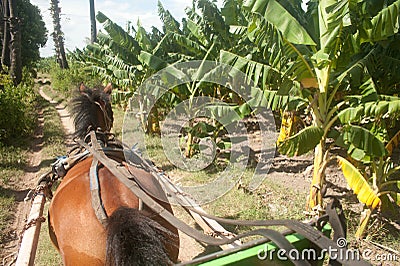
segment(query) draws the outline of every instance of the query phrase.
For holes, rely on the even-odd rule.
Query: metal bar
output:
[[[234,234],[228,231],[220,224],[216,221],[212,219],[202,216],[185,207],[185,206],[189,206],[201,212],[205,212],[195,201],[188,196],[185,196],[185,193],[181,189],[171,182],[169,178],[157,171],[152,171],[153,176],[162,184],[169,195],[174,195],[175,199],[180,199],[179,205],[184,208],[192,217],[196,222],[203,230],[207,234],[213,233],[217,233],[221,234],[221,237],[230,239],[234,237]],[[229,244],[221,245],[221,249],[225,250],[240,246],[242,244],[240,239]]]

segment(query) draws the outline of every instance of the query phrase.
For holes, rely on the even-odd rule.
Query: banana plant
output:
[[[350,137],[360,133],[359,127],[350,123],[366,119],[385,116],[398,116],[399,97],[386,97],[382,95],[375,100],[367,103],[368,97],[363,98],[365,111],[360,107],[352,106],[352,94],[360,95],[366,86],[376,87],[376,91],[382,93],[379,88],[384,82],[379,81],[386,75],[397,76],[399,68],[379,68],[388,72],[378,77],[376,73],[378,58],[383,57],[388,65],[398,61],[397,55],[389,48],[398,43],[397,37],[400,1],[391,1],[387,4],[383,1],[377,1],[373,6],[367,1],[342,1],[324,0],[307,2],[306,12],[301,7],[302,1],[264,0],[247,0],[242,7],[253,15],[249,19],[246,36],[257,48],[253,54],[250,46],[248,51],[221,51],[220,60],[244,71],[264,89],[268,104],[274,109],[288,109],[299,108],[310,121],[307,126],[281,143],[279,148],[281,153],[292,156],[303,154],[314,149],[313,176],[307,205],[310,210],[323,205],[321,191],[325,178],[322,168],[328,158],[327,139],[345,134],[355,142],[356,137]],[[364,141],[359,141],[358,146],[352,148],[354,152],[369,153],[368,147],[362,145]],[[398,85],[392,83],[389,87],[393,88]],[[368,136],[361,133],[362,137]]]
[[[337,161],[349,186],[357,196],[360,202],[365,204],[365,208],[361,215],[359,227],[355,235],[357,239],[363,238],[366,229],[372,213],[377,207],[381,212],[390,211],[396,212],[395,205],[400,206],[400,195],[399,191],[400,187],[400,177],[397,172],[400,171],[400,166],[395,166],[390,157],[382,157],[374,158],[367,163],[365,162],[370,171],[358,169],[350,162],[344,158],[336,155],[333,159],[337,159]],[[387,151],[392,148],[393,140],[397,139],[399,131],[389,142],[386,146]]]
[[[116,86],[123,90],[120,94],[125,94],[125,91],[135,92],[138,87],[150,76],[161,69],[165,68],[168,64],[174,60],[168,53],[170,50],[167,35],[154,28],[150,33],[145,30],[138,21],[137,28],[132,27],[126,30],[113,22],[103,13],[99,12],[96,17],[103,27],[107,34],[98,34],[98,42],[87,46],[83,51],[76,50],[75,55],[76,59],[86,66],[88,69],[108,82],[112,82]],[[149,115],[149,119],[143,124],[147,132],[154,133],[159,132],[159,114],[158,109],[159,105],[157,104],[152,109]],[[146,101],[146,95],[142,95],[143,99],[142,101]]]

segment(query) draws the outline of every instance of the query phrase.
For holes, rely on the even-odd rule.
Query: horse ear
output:
[[[113,88],[111,83],[108,83],[106,87],[104,88],[104,92],[108,94],[111,94]]]
[[[87,89],[87,88],[84,84],[83,82],[82,82],[79,87],[79,92],[81,92],[81,93],[86,91]]]

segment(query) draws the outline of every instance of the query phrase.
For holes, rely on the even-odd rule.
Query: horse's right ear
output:
[[[112,88],[112,83],[108,83],[106,87],[104,88],[104,92],[108,94],[111,94],[113,87]]]
[[[83,82],[82,82],[79,87],[79,92],[83,93],[84,92],[88,89],[87,88],[84,84]]]

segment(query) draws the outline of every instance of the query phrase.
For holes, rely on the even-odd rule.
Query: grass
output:
[[[2,244],[7,238],[7,231],[8,225],[12,218],[12,214],[14,203],[14,197],[10,194],[8,190],[3,188],[0,185],[0,244]]]
[[[39,242],[35,260],[35,265],[46,266],[51,266],[62,265],[62,260],[56,248],[51,241],[49,236],[48,229],[49,231],[48,225],[48,221],[44,222],[41,227]],[[51,202],[46,202],[44,210],[44,214],[47,215],[48,210],[50,203]]]
[[[307,192],[301,193],[294,191],[290,191],[269,179],[266,179],[256,190],[251,192],[247,189],[248,183],[253,174],[252,169],[246,169],[241,178],[240,185],[236,185],[220,197],[206,205],[202,206],[208,213],[227,218],[248,220],[253,219],[288,219],[305,220],[305,215],[303,214],[304,202]],[[156,136],[146,136],[146,150],[151,160],[175,180],[182,184],[190,186],[207,183],[219,176],[221,172],[219,171],[218,166],[212,165],[204,170],[197,172],[190,172],[178,169],[169,162],[162,148],[161,139]],[[239,233],[249,230],[249,228],[243,227],[244,228],[226,227],[234,233]]]
[[[63,155],[67,152],[65,145],[64,140],[65,142],[65,137],[62,125],[59,117],[57,112],[55,108],[44,100],[43,101],[44,108],[43,113],[44,117],[43,136],[43,142],[44,142],[42,150],[42,158],[45,158],[45,160],[53,160],[58,156]],[[43,165],[46,167],[50,166],[50,164],[46,164],[48,165]]]
[[[13,144],[16,146],[1,146],[0,142],[0,174],[1,178],[0,183],[6,186],[13,182],[16,177],[20,176],[24,173],[22,169],[26,164],[28,151],[28,148],[23,148],[27,145],[23,143],[19,143]]]

